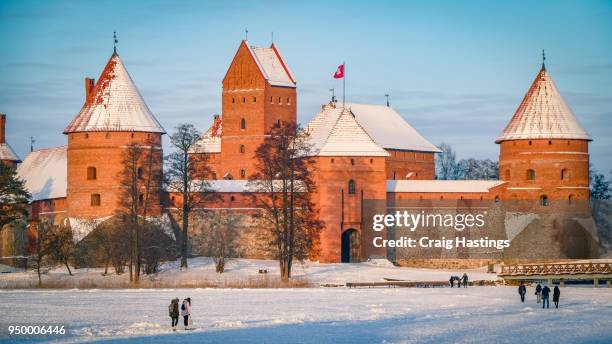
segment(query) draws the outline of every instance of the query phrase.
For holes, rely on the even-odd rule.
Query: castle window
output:
[[[90,203],[91,206],[100,206],[101,202],[101,199],[100,194],[91,194],[91,198]]]
[[[281,104],[282,104],[281,97],[278,97],[278,103]]]
[[[240,153],[243,153],[244,155],[245,151],[245,146],[244,145],[240,145]]]
[[[571,205],[572,205],[573,199],[574,197],[571,193],[568,197],[568,204]]]
[[[275,127],[278,128],[282,127],[281,126],[281,122],[280,119],[275,123]]]
[[[256,97],[253,97],[253,101],[254,103],[258,100],[257,99]]]
[[[527,180],[535,180],[536,177],[535,172],[533,169],[529,169],[528,171],[527,169]]]
[[[274,97],[270,96],[270,104],[273,104],[273,98]]]
[[[350,161],[351,165],[355,165],[355,159],[351,159]]]
[[[508,168],[505,172],[505,180],[510,180],[511,178],[510,170]]]
[[[549,201],[547,196],[546,195],[542,195],[540,198],[540,205],[543,206],[547,206],[549,205]]]
[[[440,200],[443,200],[445,198],[442,196],[440,196]]]
[[[232,103],[235,103],[235,98],[232,97]]]
[[[131,133],[131,138],[134,138],[134,133]]]
[[[561,172],[561,179],[564,180],[569,180],[570,178],[570,174],[568,169],[562,169]]]
[[[527,143],[531,146],[532,145],[532,141],[530,141]]]
[[[230,201],[235,201],[235,196],[231,196],[230,199]]]
[[[87,170],[87,180],[96,180],[97,178],[97,171],[96,167],[88,167]]]
[[[88,139],[89,136],[87,132],[85,135],[85,139]]]
[[[140,179],[144,178],[143,177],[143,171],[142,167],[138,167],[137,172],[137,177]]]
[[[286,101],[289,106],[291,103],[291,98],[289,97],[287,97]]]
[[[500,197],[499,196],[495,196],[495,203],[500,203]]]
[[[211,175],[212,175],[212,179],[214,180],[218,179],[217,178],[216,172],[212,172]]]
[[[374,163],[374,159],[370,159],[370,163],[373,164]]]
[[[246,179],[246,173],[245,169],[241,169],[240,172],[240,177],[244,179],[245,177]]]
[[[348,183],[348,193],[351,194],[355,194],[356,191],[355,184],[354,180],[350,179]]]
[[[243,97],[242,101],[244,102],[242,103],[246,103],[246,97]]]
[[[245,118],[243,118],[241,119],[241,123],[240,125],[241,129],[246,129],[246,122]]]
[[[144,204],[144,194],[139,194],[138,201],[139,206],[143,206]]]
[[[336,162],[335,161],[332,157],[331,162],[332,163]]]
[[[548,145],[552,145],[552,141],[549,140],[548,143]]]
[[[398,179],[396,177],[396,171],[394,171],[393,174],[393,180],[394,180]]]

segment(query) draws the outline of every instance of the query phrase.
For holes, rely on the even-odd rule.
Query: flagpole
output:
[[[346,65],[344,61],[343,62],[344,73],[343,78],[343,109],[345,106],[345,90],[346,72]]]

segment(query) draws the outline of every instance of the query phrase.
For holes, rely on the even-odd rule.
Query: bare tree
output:
[[[145,145],[132,143],[126,148],[122,162],[123,168],[118,175],[123,192],[119,202],[118,214],[125,224],[130,242],[129,263],[130,281],[138,282],[140,278],[140,274],[142,261],[142,230],[147,220],[147,215],[151,197],[154,192],[159,192],[159,190],[153,190],[152,186],[155,180],[162,181],[161,170],[155,166],[161,166],[161,152],[154,148],[153,141]]]
[[[227,210],[206,212],[203,216],[203,224],[199,226],[200,230],[198,238],[205,254],[211,256],[214,260],[217,273],[223,273],[227,259],[231,257],[236,257],[238,253],[239,228],[243,227],[243,216]]]
[[[188,231],[189,225],[190,215],[194,208],[210,194],[209,182],[199,177],[207,174],[206,157],[202,154],[190,155],[190,152],[200,137],[200,133],[195,128],[192,124],[179,124],[170,138],[171,143],[175,150],[166,157],[168,168],[167,172],[168,178],[168,188],[170,192],[175,192],[181,195],[180,207],[177,209],[181,217],[181,221],[182,233],[180,243],[181,262],[180,268],[187,268],[187,261],[189,237]]]
[[[38,286],[42,288],[42,281],[41,276],[43,268],[48,262],[48,257],[51,252],[49,243],[49,239],[52,233],[53,225],[50,221],[40,221],[36,226],[37,233],[36,238],[35,252],[34,256],[34,260],[36,264],[36,269],[38,277]]]
[[[256,217],[260,226],[269,232],[269,239],[268,243],[279,260],[282,281],[286,281],[290,278],[293,259],[303,260],[316,248],[322,224],[318,219],[318,212],[310,198],[315,189],[315,184],[312,178],[312,171],[314,167],[314,161],[310,156],[311,149],[306,132],[294,124],[284,122],[278,127],[271,129],[269,136],[256,150],[256,173],[250,177],[249,187],[255,201],[261,209]]]
[[[61,225],[52,225],[48,227],[44,235],[44,242],[45,250],[54,261],[63,264],[67,269],[68,273],[72,276],[72,273],[69,265],[74,262],[75,250],[75,246],[71,229],[66,226],[59,224]]]

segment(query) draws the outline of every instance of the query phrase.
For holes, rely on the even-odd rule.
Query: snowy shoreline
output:
[[[212,259],[201,257],[189,259],[189,269],[180,271],[178,261],[164,263],[157,274],[143,275],[139,285],[130,284],[128,273],[117,275],[109,269],[109,275],[103,275],[103,268],[74,269],[73,276],[69,276],[65,268],[57,267],[43,275],[43,288],[72,289],[120,289],[203,288],[230,288],[237,289],[270,288],[308,288],[324,286],[343,286],[348,282],[380,282],[389,279],[407,281],[447,281],[452,276],[460,276],[464,273],[468,274],[471,281],[480,281],[492,283],[498,280],[496,274],[487,273],[485,268],[460,270],[443,270],[407,267],[398,267],[385,260],[346,264],[342,263],[323,264],[315,262],[298,263],[294,265],[293,274],[290,284],[280,283],[278,263],[272,260],[234,259],[229,261],[223,274],[216,273]],[[0,273],[0,289],[30,289],[37,288],[37,276],[34,271],[22,272]],[[260,274],[259,270],[267,270],[266,274]]]

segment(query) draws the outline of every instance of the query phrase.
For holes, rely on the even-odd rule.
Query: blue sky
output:
[[[612,1],[448,1],[411,2],[401,1],[210,1],[0,1],[0,111],[8,115],[8,141],[23,159],[29,149],[29,137],[34,135],[38,149],[66,143],[62,130],[79,111],[84,99],[84,76],[97,78],[112,52],[112,34],[115,29],[119,37],[118,51],[150,108],[169,132],[179,122],[191,122],[204,131],[221,108],[221,81],[247,27],[251,45],[270,45],[270,31],[298,82],[298,120],[303,123],[310,119],[330,97],[329,89],[333,87],[340,92],[341,84],[330,77],[340,62],[347,61],[347,101],[384,104],[384,93],[390,93],[392,105],[418,130],[435,145],[445,141],[452,145],[460,157],[497,158],[499,148],[493,141],[510,119],[540,67],[542,47],[547,51],[547,66],[563,96],[594,140],[591,145],[591,159],[597,169],[606,172],[612,170]]]

